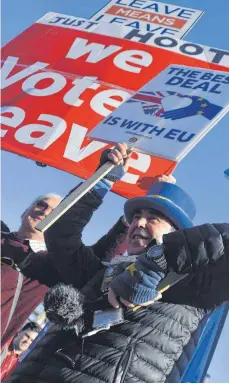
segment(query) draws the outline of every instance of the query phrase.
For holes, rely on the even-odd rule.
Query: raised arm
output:
[[[87,246],[82,242],[82,233],[85,227],[90,220],[94,212],[100,205],[104,197],[111,187],[113,183],[108,179],[103,179],[97,183],[95,187],[82,198],[45,232],[45,238],[48,251],[47,259],[41,255],[37,256],[36,260],[31,258],[24,263],[24,273],[34,278],[39,275],[37,278],[40,282],[45,279],[45,284],[50,285],[50,279],[53,286],[54,280],[51,272],[52,268],[59,276],[59,282],[63,282],[66,284],[71,284],[80,289],[88,282],[98,269],[102,268],[102,264],[92,248]],[[128,159],[126,152],[127,146],[117,145],[117,148],[112,149],[106,156],[105,161],[108,159],[118,165],[121,162],[127,163],[124,158]],[[45,273],[49,270],[50,277]],[[118,172],[118,178],[120,178],[120,172]],[[120,166],[121,170],[125,166]],[[118,167],[116,167],[116,175]]]
[[[82,231],[91,218],[94,211],[99,207],[102,202],[100,196],[93,190],[87,194],[68,211],[54,224],[46,231],[45,238],[48,252],[30,253],[20,266],[23,274],[29,277],[49,286],[55,285],[59,282],[64,282],[67,284],[74,284],[77,288],[81,288],[94,271],[98,270],[101,266],[100,262],[93,253],[91,249],[83,244],[82,239]]]
[[[45,239],[50,259],[53,265],[60,275],[63,282],[67,284],[74,284],[77,288],[81,288],[93,275],[101,266],[99,259],[95,255],[91,247],[87,247],[82,241],[82,232],[90,220],[95,210],[99,207],[102,202],[102,199],[96,191],[94,190],[89,192],[69,210],[54,224],[45,232]]]

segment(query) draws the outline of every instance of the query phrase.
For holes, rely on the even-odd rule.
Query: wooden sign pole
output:
[[[62,201],[61,201],[59,205],[41,221],[37,224],[35,228],[40,231],[44,232],[53,224],[68,210],[79,200],[95,185],[112,170],[116,166],[111,162],[109,161],[104,164],[90,177],[85,181],[77,188]]]

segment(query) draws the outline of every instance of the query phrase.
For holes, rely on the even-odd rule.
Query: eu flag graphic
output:
[[[223,108],[215,104],[211,103],[206,99],[202,97],[194,96],[189,96],[183,95],[182,98],[187,98],[191,99],[192,103],[189,105],[185,107],[180,108],[167,111],[161,114],[161,118],[162,117],[166,119],[176,120],[186,118],[192,116],[199,115],[204,117],[208,119],[208,120],[212,120]]]
[[[145,115],[153,115],[167,119],[176,120],[198,115],[202,116],[211,121],[223,108],[219,106],[210,102],[206,99],[202,97],[196,96],[183,95],[177,92],[169,91],[165,91],[147,92],[143,91],[136,94],[130,99],[126,103],[141,103]],[[165,112],[162,106],[162,99],[169,96],[177,96],[181,98],[187,98],[192,100],[191,104],[187,106],[180,108],[170,110]]]

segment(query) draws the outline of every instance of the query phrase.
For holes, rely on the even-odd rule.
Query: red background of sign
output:
[[[26,117],[22,124],[16,128],[2,127],[9,130],[2,139],[2,148],[4,149],[63,170],[81,177],[86,178],[94,172],[97,167],[102,149],[98,151],[77,163],[63,157],[64,152],[69,136],[72,124],[76,123],[84,126],[90,130],[96,126],[104,117],[94,112],[89,104],[91,96],[105,89],[120,87],[130,91],[136,91],[170,64],[176,64],[227,71],[227,68],[215,64],[211,64],[176,53],[130,41],[82,31],[36,23],[2,48],[2,60],[7,60],[8,56],[20,57],[17,64],[27,66],[39,61],[49,63],[48,69],[64,74],[68,74],[67,84],[61,91],[53,95],[42,97],[33,96],[23,92],[21,87],[24,79],[4,89],[2,93],[2,105],[18,106],[26,112]],[[39,149],[30,144],[19,143],[14,136],[16,131],[22,126],[36,123],[40,113],[56,115],[66,120],[68,127],[61,137],[45,150]],[[151,157],[151,163],[147,171],[143,173],[133,168],[129,172],[140,176],[138,184],[131,184],[123,182],[117,183],[114,188],[115,192],[127,197],[131,197],[144,194],[153,180],[154,176],[164,173],[169,175],[175,167],[176,163],[166,159]],[[104,44],[107,48],[110,44],[123,47],[117,53],[113,54],[97,63],[86,63],[87,54],[75,60],[65,58],[76,37],[80,37],[96,43]],[[130,73],[116,67],[113,62],[114,57],[120,52],[133,49],[146,51],[153,55],[153,63],[148,67],[143,67],[140,73]],[[80,98],[86,101],[79,107],[73,107],[64,103],[63,98],[67,91],[72,88],[72,81],[79,76],[96,76],[104,84],[96,91],[86,90]],[[92,140],[85,138],[83,148]],[[18,66],[10,75],[22,69]],[[41,87],[46,86],[43,80]],[[132,155],[136,158],[137,154]]]

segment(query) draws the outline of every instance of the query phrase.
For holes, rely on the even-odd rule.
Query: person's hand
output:
[[[124,267],[126,269],[121,273],[115,276],[110,282],[109,287],[108,300],[113,307],[118,308],[119,304],[117,298],[118,297],[120,298],[120,302],[129,307],[138,306],[146,306],[152,304],[161,297],[158,296],[157,286],[165,276],[165,271],[154,261],[158,258],[157,256],[149,258],[146,254],[140,254],[136,262]]]
[[[132,154],[132,152],[128,150],[128,147],[126,143],[118,143],[116,146],[110,149],[106,150],[104,150],[101,156],[100,163],[100,167],[105,163],[110,160],[116,167],[111,170],[105,177],[107,179],[112,182],[115,182],[121,179],[127,171],[129,166],[130,158]]]
[[[108,159],[116,165],[122,165],[126,171],[128,168],[129,161],[132,154],[132,152],[130,151],[128,151],[128,145],[125,143],[119,143],[113,148],[111,148],[107,155]]]
[[[176,183],[176,179],[171,175],[167,175],[163,174],[162,175],[158,175],[153,177],[145,177],[143,176],[138,180],[137,185],[142,189],[147,191],[154,183],[161,182],[166,182],[174,184]]]
[[[109,288],[108,295],[108,300],[111,305],[116,309],[120,307],[120,303],[119,302],[116,294],[112,288]],[[148,302],[143,303],[140,305],[137,306],[142,307],[148,306],[153,304],[157,301],[161,299],[162,296],[161,293],[158,293],[157,297],[153,300]],[[136,305],[120,297],[119,299],[122,304],[129,308],[134,308]]]
[[[165,174],[161,175],[155,176],[154,183],[159,182],[166,182],[174,184],[176,184],[176,180],[174,176],[170,175],[163,175]]]

